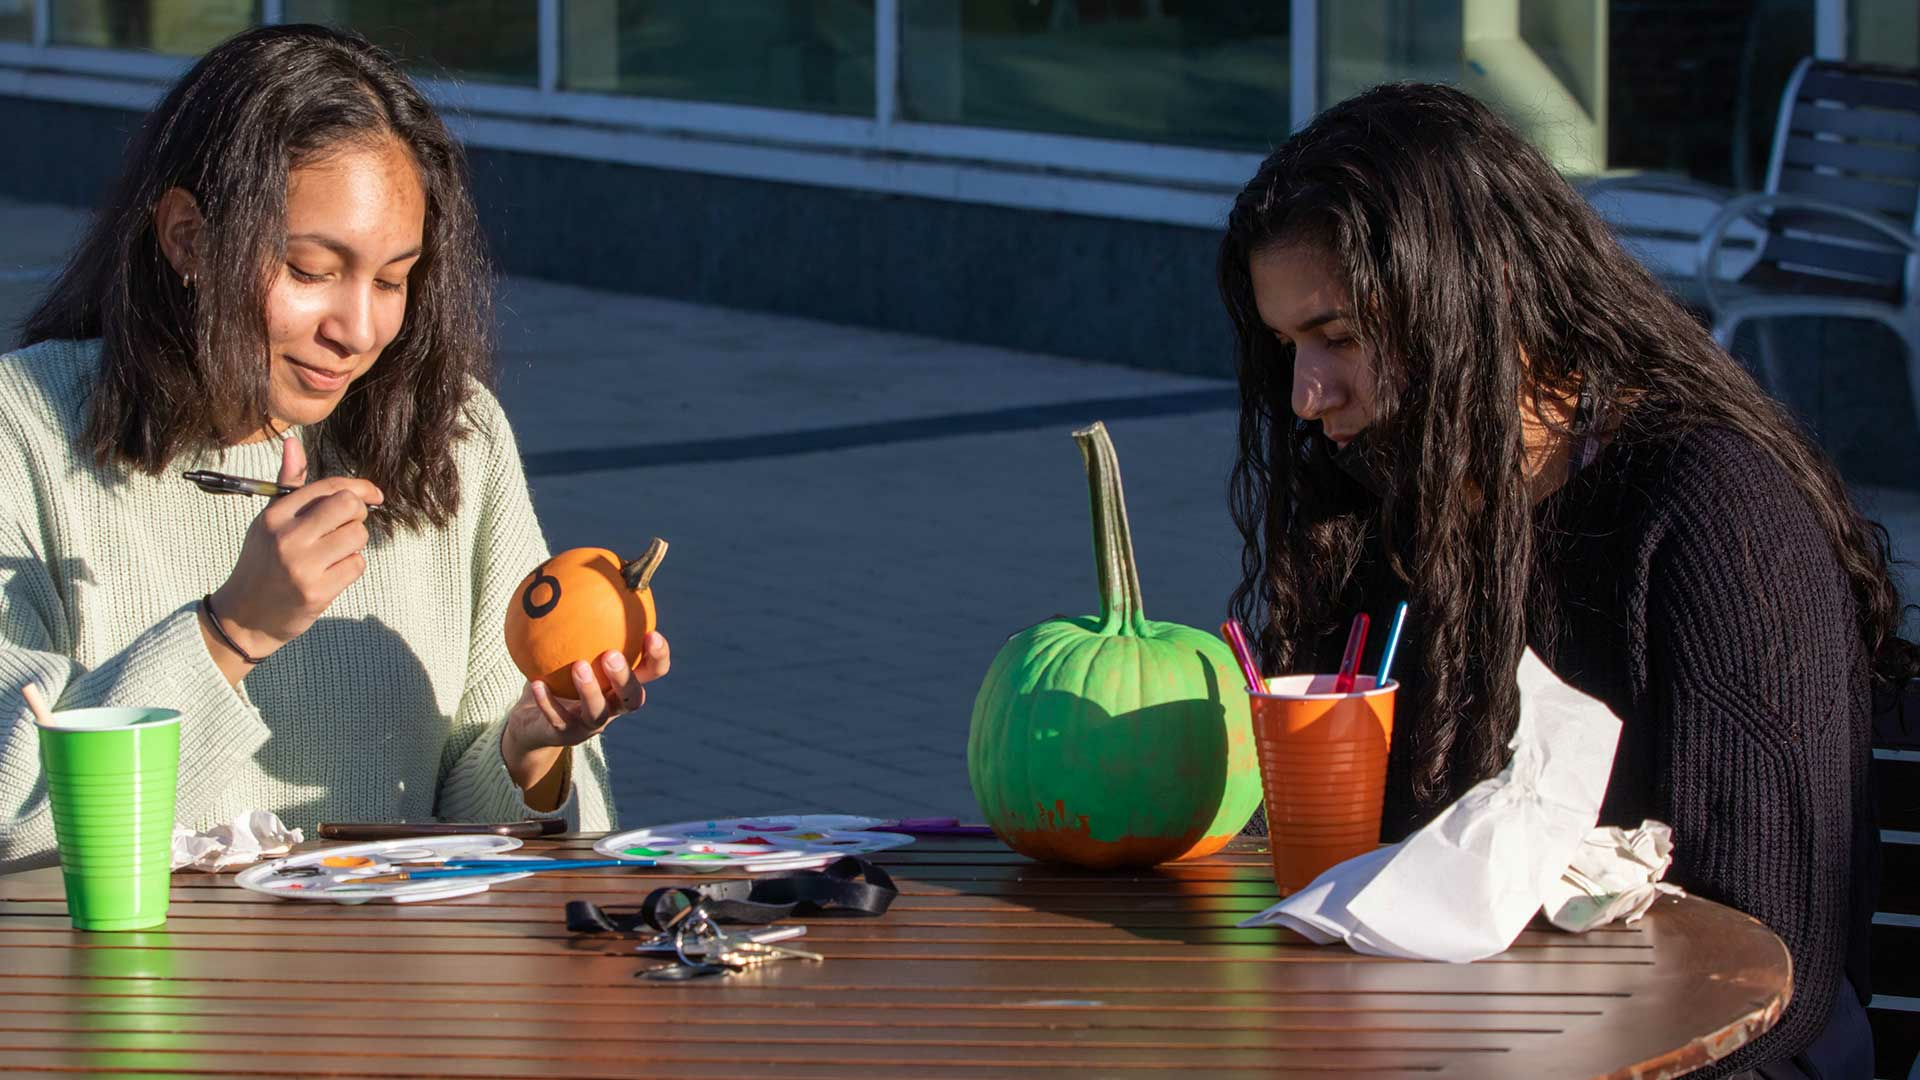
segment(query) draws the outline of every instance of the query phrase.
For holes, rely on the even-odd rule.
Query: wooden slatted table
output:
[[[228,876],[177,874],[170,919],[161,931],[84,934],[69,929],[56,869],[0,877],[0,1069],[45,1075],[597,1077],[953,1077],[1075,1075],[1353,1075],[1511,1078],[1678,1075],[1736,1047],[1773,1024],[1789,993],[1789,959],[1778,939],[1751,918],[1701,899],[1663,900],[1641,924],[1575,936],[1531,930],[1505,955],[1466,966],[1387,961],[1234,924],[1274,899],[1266,855],[1246,840],[1209,859],[1144,873],[1083,873],[1033,864],[989,839],[929,838],[882,856],[904,893],[881,919],[810,919],[804,944],[828,956],[821,965],[789,960],[740,975],[676,984],[634,978],[651,960],[612,938],[574,939],[561,924],[565,899],[627,904],[674,878],[648,871],[545,874],[442,904],[345,906],[272,900],[236,887]],[[530,842],[526,850],[583,856],[590,836]]]

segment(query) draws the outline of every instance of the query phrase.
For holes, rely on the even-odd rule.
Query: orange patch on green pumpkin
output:
[[[1041,861],[1061,862],[1096,870],[1149,866],[1203,856],[1221,849],[1234,834],[1205,837],[1128,837],[1112,840],[1095,839],[1087,815],[1070,815],[1063,800],[1056,800],[1052,808],[1036,803],[1038,825],[1031,829],[1006,829],[999,835],[1016,852]]]

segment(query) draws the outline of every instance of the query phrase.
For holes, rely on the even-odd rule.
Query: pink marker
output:
[[[1336,694],[1352,693],[1369,625],[1369,617],[1363,612],[1355,616],[1334,688]]]
[[[1249,692],[1263,694],[1266,690],[1266,683],[1252,654],[1248,639],[1238,620],[1231,618],[1221,624],[1220,632],[1232,650],[1247,682]]]

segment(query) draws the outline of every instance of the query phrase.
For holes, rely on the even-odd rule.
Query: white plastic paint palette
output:
[[[657,866],[703,872],[784,870],[817,867],[844,855],[862,855],[911,843],[913,838],[903,834],[869,831],[880,820],[846,815],[778,815],[766,817],[718,819],[667,824],[609,835],[595,844],[595,852],[610,858],[653,861]]]
[[[504,870],[498,874],[412,881],[366,883],[363,879],[393,873],[411,864],[432,863],[453,859],[480,858],[543,861],[540,857],[505,854],[523,846],[519,838],[487,834],[475,834],[388,840],[326,848],[256,865],[237,874],[236,883],[251,890],[284,899],[356,904],[377,901],[407,903],[447,899],[486,891],[493,885],[530,876],[527,872]]]

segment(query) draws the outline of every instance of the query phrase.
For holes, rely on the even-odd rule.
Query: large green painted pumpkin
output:
[[[1087,464],[1102,607],[1100,616],[1050,619],[1014,635],[995,658],[974,703],[969,744],[971,786],[986,820],[1010,847],[1033,858],[1096,868],[1149,865],[1211,853],[1226,843],[1247,821],[1261,796],[1244,683],[1228,645],[1213,635],[1184,625],[1148,620],[1144,615],[1117,460],[1103,423],[1074,434]]]

